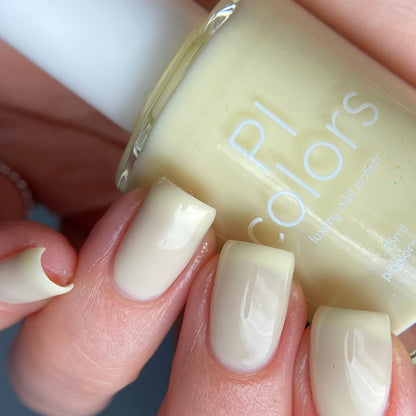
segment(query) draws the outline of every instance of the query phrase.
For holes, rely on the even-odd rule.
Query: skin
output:
[[[223,367],[211,352],[208,332],[210,299],[216,270],[216,257],[204,269],[193,286],[187,303],[184,320],[173,366],[168,392],[159,414],[160,416],[175,415],[192,415],[203,414],[208,416],[221,415],[237,416],[256,415],[270,416],[291,414],[292,400],[293,367],[299,340],[305,326],[306,309],[302,290],[298,284],[293,284],[285,324],[276,353],[267,365],[254,373],[244,374],[236,374]],[[188,398],[185,402],[184,397]]]
[[[166,292],[160,298],[146,302],[139,302],[123,297],[112,279],[113,260],[122,239],[139,209],[146,194],[145,190],[137,190],[126,195],[114,204],[91,232],[81,251],[74,279],[75,287],[67,296],[58,297],[37,313],[27,318],[15,342],[9,363],[11,380],[23,401],[42,414],[53,415],[91,415],[102,409],[116,392],[135,379],[144,365],[155,352],[182,309],[191,284],[203,265],[213,256],[215,249],[215,237],[212,231],[207,234],[188,265]]]
[[[17,393],[27,405],[46,415],[90,415],[104,408],[113,395],[134,379],[151,356],[188,299],[168,392],[159,415],[289,415],[316,415],[310,390],[308,363],[309,331],[304,332],[305,308],[302,290],[293,284],[288,316],[278,349],[268,365],[251,375],[231,374],[212,356],[207,331],[210,298],[216,263],[214,238],[211,230],[186,268],[162,297],[150,302],[134,302],[123,297],[112,282],[112,262],[122,238],[145,197],[146,190],[137,190],[121,198],[114,185],[114,174],[128,135],[0,41],[0,156],[28,180],[36,199],[64,218],[61,233],[24,220],[21,197],[6,179],[0,177],[2,204],[0,232],[0,260],[29,247],[44,246],[48,249],[41,261],[51,279],[62,285],[74,280],[76,288],[68,294],[51,300],[22,305],[0,305],[0,329],[28,316],[11,351],[10,376]],[[382,1],[301,0],[300,3],[412,85],[416,87],[416,57],[414,23],[416,16],[416,5],[412,0]],[[416,407],[416,376],[406,352],[397,339],[393,338],[394,353],[392,387],[386,416],[414,415]],[[206,0],[199,2],[208,7],[216,2]],[[183,397],[190,397],[184,409]]]

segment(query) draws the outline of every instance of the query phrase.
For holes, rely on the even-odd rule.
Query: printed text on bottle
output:
[[[284,175],[316,198],[320,198],[321,194],[308,183],[308,178],[322,182],[335,179],[342,171],[344,164],[344,158],[342,152],[337,144],[326,140],[318,140],[307,148],[303,156],[303,166],[307,175],[305,180],[277,161],[274,167]],[[266,129],[259,121],[253,118],[249,118],[242,121],[228,139],[228,144],[263,171],[267,173],[272,170],[256,157],[266,139]],[[306,214],[306,207],[302,197],[291,190],[280,190],[271,196],[267,203],[267,212],[271,220],[278,225],[286,228],[295,227],[302,222]],[[365,102],[353,107],[350,103],[351,98],[359,96],[356,92],[349,92],[342,98],[342,111],[351,115],[359,114],[366,110],[371,117],[361,123],[365,127],[374,125],[379,120],[379,110],[373,103]],[[318,148],[325,148],[332,152],[336,159],[336,167],[328,174],[320,174],[313,170],[310,162],[311,154]],[[285,121],[257,100],[253,106],[271,120],[290,137],[295,140],[298,133],[297,129]],[[297,218],[291,221],[280,218],[273,208],[278,200],[285,197],[293,199],[299,208]],[[353,150],[358,148],[357,144],[340,130],[337,124],[338,117],[342,114],[338,109],[332,112],[331,123],[326,124],[325,128],[336,138]],[[258,140],[251,149],[244,148],[238,141],[240,134],[249,126],[258,130]],[[251,221],[248,227],[248,235],[252,241],[259,243],[254,232],[255,226],[265,220],[261,217],[257,217]],[[278,243],[282,243],[285,235],[281,232]]]

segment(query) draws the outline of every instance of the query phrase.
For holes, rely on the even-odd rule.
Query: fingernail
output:
[[[115,259],[114,268],[114,280],[123,294],[132,299],[145,301],[156,298],[166,291],[187,265],[215,218],[215,210],[185,192],[165,179],[161,179],[152,186],[138,213],[121,244]]]
[[[65,286],[60,286],[51,281],[46,274],[41,263],[41,259],[42,255],[46,249],[42,247],[35,247],[24,251],[12,257],[6,259],[0,262],[0,301],[13,304],[34,302],[67,293],[73,288],[73,284]]]
[[[229,370],[239,373],[246,373],[255,371],[266,365],[273,355],[278,345],[286,316],[294,267],[294,257],[292,253],[274,248],[244,242],[228,241],[223,248],[219,259],[212,296],[210,314],[210,339],[212,350],[217,359]]]
[[[323,416],[380,416],[384,414],[390,390],[392,359],[392,350],[390,320],[386,314],[373,312],[359,311],[325,307],[320,307],[315,314],[312,322],[310,352],[310,364],[311,382],[314,401],[319,414]]]

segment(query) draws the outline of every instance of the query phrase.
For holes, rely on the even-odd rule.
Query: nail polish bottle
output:
[[[41,41],[31,39],[28,45],[21,46],[14,35],[0,35],[115,121],[134,132],[120,165],[116,183],[122,191],[153,183],[159,177],[166,177],[218,211],[215,227],[220,243],[229,239],[251,241],[292,251],[296,259],[296,276],[301,282],[308,300],[310,317],[319,305],[384,312],[389,313],[394,333],[400,334],[411,354],[416,348],[416,249],[415,217],[416,195],[414,190],[416,143],[416,93],[414,89],[357,49],[295,3],[288,0],[222,0],[209,16],[191,32],[151,92],[151,76],[157,77],[170,52],[161,52],[157,43],[178,42],[181,36],[171,35],[169,30],[187,26],[178,22],[178,15],[190,16],[189,26],[203,17],[203,12],[193,7],[190,14],[190,2],[181,1],[183,8],[179,13],[175,2],[150,1],[160,7],[146,21],[156,35],[144,35],[148,29],[137,29],[148,48],[131,46],[131,34],[116,38],[141,14],[109,0],[98,2],[90,0],[91,10],[115,10],[104,32],[111,33],[97,53],[89,42],[100,38],[94,31],[104,26],[90,9],[87,24],[76,32],[89,41],[72,49],[64,40],[74,38],[72,24],[57,43],[70,47],[60,55],[74,59],[75,51],[82,49],[83,53],[77,56],[82,65],[77,69],[48,55],[39,60],[33,53]],[[49,8],[61,9],[62,4],[51,1],[40,14],[39,21],[51,22]],[[150,93],[133,129],[133,121],[146,94]],[[120,49],[108,62],[96,61]],[[0,0],[0,15],[11,6]],[[150,55],[153,61],[146,65],[140,60]],[[105,70],[104,82],[99,85],[97,80]],[[122,84],[110,89],[113,79]],[[103,67],[112,65],[117,69],[112,72]],[[144,82],[136,89],[137,79]],[[94,21],[94,29],[86,29]],[[68,8],[75,10],[74,1]]]

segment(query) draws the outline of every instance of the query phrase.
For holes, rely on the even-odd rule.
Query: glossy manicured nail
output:
[[[294,257],[292,253],[274,248],[243,242],[229,241],[224,246],[219,259],[212,297],[210,315],[210,340],[213,352],[219,361],[229,370],[239,373],[246,373],[258,370],[270,360],[278,345],[286,315],[294,267]]]
[[[192,257],[215,218],[215,210],[185,192],[165,179],[161,179],[153,185],[121,244],[115,259],[114,268],[114,280],[123,294],[132,299],[145,301],[159,297],[173,282],[183,270]]]
[[[24,251],[0,262],[0,301],[14,304],[34,302],[69,292],[74,285],[60,286],[51,281],[46,274],[42,267],[41,260],[42,254],[46,249],[42,247],[35,247]]]
[[[389,394],[391,379],[392,357],[392,348],[389,316],[383,313],[349,310],[325,307],[320,307],[315,314],[312,324],[310,350],[310,367],[312,391],[316,408],[320,416],[380,416],[384,414]]]

